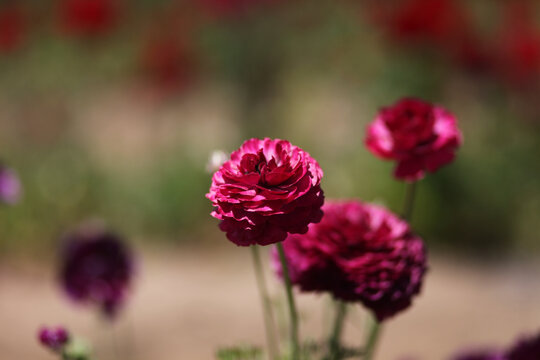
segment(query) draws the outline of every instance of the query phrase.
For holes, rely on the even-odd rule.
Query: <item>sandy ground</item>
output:
[[[264,344],[264,338],[258,295],[256,291],[249,252],[245,249],[231,249],[226,251],[210,253],[200,249],[179,250],[147,254],[141,264],[136,288],[128,308],[114,326],[99,320],[93,311],[70,304],[58,290],[49,266],[30,266],[18,264],[0,265],[0,360],[45,360],[56,358],[39,347],[35,339],[37,328],[44,324],[65,324],[74,332],[93,343],[97,360],[114,360],[113,340],[124,359],[164,360],[179,359],[198,360],[213,359],[215,350],[219,346],[243,343]],[[464,347],[489,345],[504,346],[519,335],[540,329],[540,267],[522,264],[508,264],[496,266],[480,266],[440,259],[432,260],[423,293],[409,311],[391,320],[385,326],[377,360],[398,360],[410,357],[427,360],[447,359],[456,350]],[[302,319],[301,330],[303,338],[319,338],[323,332],[321,324],[326,321],[328,300],[322,296],[300,295],[298,299]],[[346,326],[346,339],[349,344],[360,344],[365,317],[360,307],[353,307]],[[279,306],[282,296],[281,286],[269,272],[268,281]]]

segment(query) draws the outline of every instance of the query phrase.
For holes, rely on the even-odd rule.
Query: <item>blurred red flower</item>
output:
[[[430,45],[447,45],[445,43],[461,36],[464,31],[468,29],[468,21],[466,12],[459,2],[454,0],[403,0],[382,5],[377,5],[379,21],[383,22],[389,34],[394,40],[405,43],[424,43]]]
[[[115,0],[63,0],[60,4],[60,16],[61,26],[67,33],[79,36],[90,37],[103,35],[109,33],[117,24],[119,16],[119,3]]]
[[[537,82],[540,78],[540,28],[534,18],[534,5],[531,1],[523,0],[505,2],[502,11],[503,17],[497,38],[496,49],[499,73],[504,79],[512,85],[519,86],[525,86]]]
[[[0,7],[0,53],[9,53],[17,49],[22,45],[26,28],[26,22],[23,10],[17,4],[5,4]]]
[[[183,90],[195,81],[198,66],[195,52],[189,42],[171,34],[163,33],[162,34],[149,36],[143,45],[140,55],[140,64],[143,74],[149,81],[151,85],[156,86],[159,90],[168,91],[174,90],[179,91]]]
[[[448,58],[459,66],[469,70],[480,71],[488,70],[491,66],[491,61],[488,49],[475,28],[467,9],[462,2],[454,0],[397,0],[385,2],[372,2],[369,11],[373,20],[393,42],[400,45],[416,47],[424,47],[437,52]]]

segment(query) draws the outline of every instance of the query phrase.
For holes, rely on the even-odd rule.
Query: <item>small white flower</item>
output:
[[[229,157],[230,156],[223,151],[219,150],[214,150],[211,154],[207,163],[206,167],[206,171],[211,174],[218,170],[220,170],[219,169],[223,163],[227,161]]]

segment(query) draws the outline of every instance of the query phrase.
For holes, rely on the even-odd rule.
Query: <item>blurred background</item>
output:
[[[540,4],[533,0],[355,0],[61,0],[55,1],[1,0],[0,9],[0,160],[19,174],[25,193],[17,206],[0,206],[0,323],[19,324],[0,330],[1,359],[49,359],[34,342],[34,332],[39,324],[65,322],[99,345],[101,333],[82,309],[70,307],[54,285],[58,239],[67,230],[84,220],[100,218],[129,239],[141,257],[140,282],[135,288],[133,304],[118,328],[122,338],[135,337],[138,349],[134,359],[211,359],[216,346],[263,341],[262,326],[248,252],[228,242],[209,213],[212,207],[204,197],[211,181],[206,165],[213,150],[233,151],[248,137],[277,137],[286,139],[312,153],[325,172],[323,185],[327,198],[357,197],[382,203],[399,212],[405,186],[391,177],[393,164],[374,158],[363,145],[364,130],[379,108],[405,96],[416,96],[441,104],[456,114],[466,140],[454,163],[421,181],[412,226],[425,238],[432,255],[431,272],[419,303],[389,328],[381,359],[395,359],[400,355],[417,355],[426,359],[441,359],[459,346],[509,343],[519,332],[533,331],[540,326],[540,310],[533,305],[540,299],[540,284],[534,283],[540,246]],[[137,333],[127,336],[128,321]],[[360,337],[351,329],[351,342]],[[107,359],[107,348],[100,358]]]

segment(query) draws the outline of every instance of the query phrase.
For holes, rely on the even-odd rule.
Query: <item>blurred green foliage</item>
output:
[[[128,22],[108,37],[91,42],[63,38],[52,30],[33,35],[22,51],[0,57],[0,157],[19,172],[24,186],[24,200],[16,207],[0,207],[0,254],[15,251],[38,253],[54,244],[62,233],[86,218],[97,216],[130,237],[147,240],[198,241],[218,236],[215,221],[209,217],[210,204],[204,197],[211,178],[204,170],[211,149],[234,150],[248,136],[268,136],[285,138],[309,151],[320,163],[325,172],[323,186],[327,197],[354,197],[383,203],[400,212],[405,186],[391,178],[393,164],[374,158],[363,146],[364,128],[379,108],[403,96],[417,96],[443,104],[457,115],[466,140],[454,164],[420,182],[413,224],[430,246],[483,254],[510,251],[540,251],[540,122],[526,107],[536,105],[486,79],[459,71],[427,51],[406,51],[385,44],[383,37],[354,4],[345,1],[339,7],[329,1],[301,2],[233,21],[210,21],[193,33],[200,63],[199,82],[183,92],[155,97],[139,91],[138,54],[143,31],[160,20],[146,18],[165,12],[170,2],[139,1]],[[146,130],[135,130],[137,124],[116,117],[117,113],[104,111],[94,135],[79,127],[94,121],[87,114],[116,102],[131,104],[134,115],[145,112]],[[122,148],[134,130],[153,138],[136,151]],[[113,130],[118,132],[104,144],[84,138],[98,137]],[[166,117],[173,118],[171,130],[160,130]],[[101,124],[121,124],[100,131]],[[163,139],[175,138],[173,147]]]

